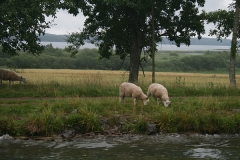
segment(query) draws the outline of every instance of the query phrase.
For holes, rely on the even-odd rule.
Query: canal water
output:
[[[15,159],[32,159],[36,160],[41,159],[73,160],[77,159],[82,160],[119,160],[125,159],[140,160],[168,160],[203,159],[234,160],[240,159],[240,137],[238,134],[234,135],[209,135],[189,134],[191,135],[183,134],[162,134],[158,135],[145,136],[133,135],[127,135],[116,137],[101,137],[92,139],[84,138],[78,138],[70,140],[39,141],[33,140],[23,140],[0,137],[0,160]]]

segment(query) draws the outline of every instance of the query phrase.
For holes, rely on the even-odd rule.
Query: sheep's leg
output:
[[[119,103],[123,102],[122,101],[122,98],[119,96]]]
[[[135,106],[137,102],[137,98],[134,98],[134,104]]]
[[[154,98],[158,105],[158,99],[159,98],[155,97]]]
[[[159,105],[160,98],[159,100],[159,98],[155,98],[157,99],[157,105]]]
[[[125,104],[125,100],[124,99],[126,98],[119,96],[119,103],[121,103]]]

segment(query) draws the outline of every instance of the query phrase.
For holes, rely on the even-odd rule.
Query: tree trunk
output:
[[[231,48],[230,59],[229,77],[230,79],[230,86],[235,87],[236,87],[236,83],[235,70],[236,60],[237,44],[238,31],[239,15],[239,8],[240,0],[236,0],[236,7],[234,21],[233,31],[232,38]]]
[[[235,59],[231,54],[230,59],[230,66],[229,71],[230,85],[232,87],[236,87],[236,83],[235,72]]]
[[[154,6],[152,1],[152,49],[151,53],[152,57],[152,83],[155,83],[155,49],[154,51],[155,43],[155,39],[154,35],[155,31],[154,20]]]
[[[141,49],[141,44],[139,44],[140,40],[139,40],[138,36],[133,36],[131,45],[130,62],[130,67],[129,82],[134,83],[138,81],[139,67],[140,63],[141,53],[142,47]]]
[[[138,78],[140,62],[142,47],[142,32],[140,30],[137,17],[134,15],[134,11],[132,15],[131,14],[133,25],[133,29],[131,35],[131,40],[130,57],[130,67],[129,82],[133,83],[138,82]]]

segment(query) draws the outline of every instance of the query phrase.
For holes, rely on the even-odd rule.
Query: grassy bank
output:
[[[160,73],[156,73],[156,82],[164,84],[168,88],[170,99],[172,103],[170,107],[166,108],[162,105],[157,106],[155,101],[151,96],[149,105],[144,107],[141,101],[134,107],[132,98],[128,98],[125,105],[118,103],[118,87],[123,81],[127,81],[129,73],[121,71],[72,70],[27,70],[17,70],[19,74],[27,78],[28,84],[20,84],[17,82],[9,87],[7,82],[0,86],[0,135],[7,133],[11,135],[46,135],[59,134],[66,129],[73,129],[79,133],[95,132],[104,134],[104,130],[117,127],[118,133],[137,133],[146,134],[148,125],[151,123],[156,124],[158,131],[163,132],[176,132],[180,133],[185,132],[212,133],[238,133],[240,130],[240,91],[229,87],[229,82],[228,75],[220,74]],[[147,72],[145,78],[140,72],[139,83],[145,93],[149,84],[151,84],[151,73]]]

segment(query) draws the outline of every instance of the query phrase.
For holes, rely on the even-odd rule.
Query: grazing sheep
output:
[[[143,93],[141,88],[138,86],[132,83],[124,82],[119,86],[119,100],[120,104],[121,102],[125,103],[124,99],[126,98],[124,97],[133,97],[134,99],[134,105],[136,105],[138,99],[141,99],[143,101],[144,105],[147,105],[149,101],[148,97]]]
[[[166,88],[162,85],[157,83],[152,83],[148,88],[147,95],[148,97],[151,96],[155,98],[157,102],[157,104],[159,104],[159,100],[161,100],[165,107],[169,107],[168,106],[171,102],[170,100],[169,102],[168,92]]]
[[[0,83],[2,84],[2,80],[7,80],[9,81],[9,85],[10,85],[12,81],[18,81],[26,83],[27,81],[24,77],[20,76],[15,72],[10,70],[4,69],[0,69],[0,81],[1,79]]]

